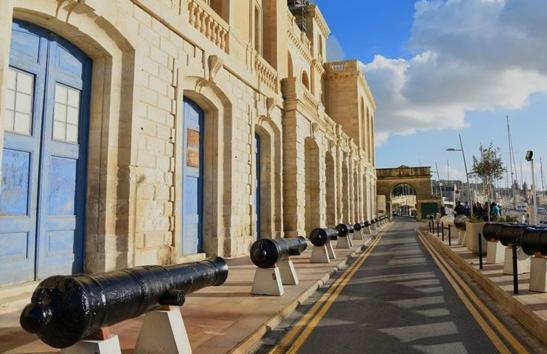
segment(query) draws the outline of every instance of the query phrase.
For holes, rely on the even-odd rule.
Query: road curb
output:
[[[453,252],[450,247],[443,243],[436,237],[428,232],[418,231],[418,233],[430,240],[433,247],[447,257],[461,270],[479,285],[482,290],[486,293],[499,305],[511,315],[525,328],[544,344],[547,345],[547,322],[537,315],[527,306],[519,301],[513,296],[499,287],[492,281],[485,276],[477,269]]]
[[[363,252],[364,250],[370,243],[383,230],[379,230],[373,237],[369,237],[365,243],[343,259],[334,269],[326,274],[320,279],[314,283],[300,294],[296,299],[281,310],[274,316],[265,322],[244,339],[231,349],[228,353],[239,354],[248,353],[254,349],[268,332],[274,329],[286,318],[295,311],[297,307],[301,305],[307,300],[336,273],[346,268],[350,259],[353,259]]]

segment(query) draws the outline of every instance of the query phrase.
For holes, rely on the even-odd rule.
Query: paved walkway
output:
[[[275,327],[283,318],[294,310],[298,304],[314,292],[319,283],[326,282],[335,269],[342,264],[351,253],[361,247],[362,243],[360,240],[352,250],[337,250],[337,259],[329,264],[309,264],[311,252],[307,251],[301,256],[293,258],[300,280],[299,286],[285,286],[285,296],[279,297],[253,296],[250,292],[255,268],[247,257],[228,261],[230,268],[228,280],[223,286],[207,288],[189,296],[185,304],[181,309],[194,353],[225,353],[253,334],[265,324]],[[0,313],[0,353],[46,353],[59,351],[44,344],[34,336],[23,331],[18,322],[20,310],[7,313]],[[112,327],[112,332],[119,335],[123,353],[132,353],[142,322],[142,317],[124,322]]]
[[[335,300],[326,300],[331,303],[330,308],[321,316],[321,310],[300,329],[301,322],[293,321],[280,344],[297,331],[291,349],[304,353],[498,353],[497,349],[471,314],[434,260],[418,240],[415,230],[417,223],[399,219],[387,232],[361,266],[358,259],[354,274]],[[288,349],[280,346],[278,352]],[[308,314],[314,311],[308,307]]]

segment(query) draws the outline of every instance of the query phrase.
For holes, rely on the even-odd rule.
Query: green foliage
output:
[[[477,215],[473,215],[470,217],[468,217],[467,221],[471,223],[482,223],[485,221],[481,218],[476,216]]]
[[[518,218],[513,216],[507,215],[498,219],[499,222],[511,223],[513,224],[518,223]]]
[[[489,147],[483,149],[481,146],[481,155],[480,159],[474,156],[473,157],[473,167],[472,172],[478,176],[489,181],[490,183],[496,180],[503,178],[505,168],[502,161],[501,154],[499,148],[494,148],[492,142]]]

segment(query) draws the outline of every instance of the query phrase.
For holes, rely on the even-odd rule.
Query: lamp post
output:
[[[537,197],[536,192],[535,173],[534,169],[533,150],[532,152],[531,150],[527,152],[525,157],[526,161],[530,162],[531,164],[532,182],[532,191],[533,205],[532,210],[530,214],[530,224],[532,225],[536,225],[537,223]]]
[[[470,184],[469,179],[469,175],[467,167],[466,159],[462,140],[461,135],[462,134],[458,134],[459,136],[460,145],[460,149],[454,148],[450,148],[446,149],[446,151],[453,152],[461,152],[462,154],[464,165],[466,177],[466,178],[467,200],[469,204],[470,208],[473,204],[473,199],[471,195]]]

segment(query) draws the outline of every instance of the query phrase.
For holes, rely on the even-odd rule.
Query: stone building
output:
[[[288,237],[307,234],[313,228],[375,217],[376,181],[374,162],[374,99],[356,60],[326,63],[326,43],[330,30],[318,7],[303,1],[239,0],[5,0],[0,1],[0,160],[1,164],[0,225],[0,285],[37,280],[52,274],[107,271],[134,265],[183,262],[214,255],[233,257],[248,255],[249,245],[258,237]]]

